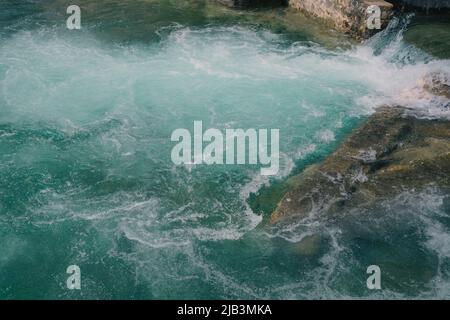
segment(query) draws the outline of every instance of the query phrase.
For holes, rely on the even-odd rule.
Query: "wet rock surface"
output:
[[[280,6],[287,5],[315,17],[321,18],[338,30],[349,34],[357,38],[367,38],[380,30],[369,29],[367,23],[369,15],[367,11],[371,6],[377,6],[380,10],[381,23],[383,28],[388,24],[392,16],[393,5],[389,2],[382,0],[340,0],[336,1],[320,0],[217,0],[221,3],[230,7],[241,8],[247,8],[269,6]]]
[[[440,73],[433,73],[426,76],[423,81],[423,88],[428,92],[434,95],[448,99],[450,99],[450,76],[446,74]]]
[[[319,0],[289,0],[289,5],[317,17],[329,22],[338,30],[352,35],[358,38],[367,38],[381,30],[373,29],[369,30],[367,22],[370,15],[367,10],[372,6],[377,6],[380,10],[382,28],[386,27],[392,16],[393,10],[393,6],[390,2],[382,0],[341,0],[337,1]]]
[[[299,219],[315,213],[337,214],[342,211],[364,205],[369,205],[380,199],[385,199],[397,195],[403,191],[420,190],[431,185],[445,188],[450,187],[450,121],[446,119],[421,119],[414,116],[407,109],[400,107],[381,107],[360,127],[353,132],[336,151],[321,163],[311,166],[288,181],[289,190],[284,196],[271,216],[270,222],[274,223],[287,218]],[[448,88],[443,85],[433,87],[434,92],[448,94]]]

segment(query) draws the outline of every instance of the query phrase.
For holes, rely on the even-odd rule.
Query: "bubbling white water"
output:
[[[17,167],[37,171],[47,160],[71,174],[69,178],[46,166],[40,182],[49,186],[35,194],[25,210],[27,217],[16,217],[37,226],[63,224],[67,222],[88,222],[98,233],[98,243],[107,244],[109,256],[126,261],[136,268],[136,276],[151,283],[153,295],[167,298],[167,286],[172,285],[187,297],[199,282],[217,297],[280,298],[306,297],[301,292],[306,289],[313,297],[345,297],[349,295],[331,288],[337,272],[348,272],[349,242],[342,239],[342,228],[325,224],[314,217],[283,229],[265,231],[251,238],[262,217],[251,210],[247,202],[249,196],[272,181],[258,177],[258,168],[195,167],[190,171],[170,163],[170,133],[177,128],[191,127],[194,120],[202,120],[213,128],[276,128],[281,130],[282,168],[276,180],[289,176],[296,162],[309,154],[322,151],[338,137],[347,120],[370,114],[377,106],[402,104],[416,111],[418,116],[449,118],[449,112],[434,97],[416,98],[417,82],[430,72],[450,72],[449,61],[434,59],[402,41],[401,29],[390,42],[382,34],[368,43],[349,50],[330,51],[309,43],[290,43],[281,36],[269,32],[240,27],[208,27],[196,29],[177,26],[159,43],[119,46],[104,43],[84,33],[68,38],[51,29],[18,33],[0,43],[0,113],[2,124],[0,142],[17,136],[26,137],[5,154],[15,161],[1,165],[16,178]],[[328,240],[328,249],[311,272],[304,272],[304,283],[297,283],[273,262],[264,259],[266,252],[271,257],[279,249],[270,242],[280,238],[294,244],[313,233],[322,233]],[[259,276],[273,281],[255,281],[253,272],[240,271],[250,279],[241,280],[233,270],[233,256],[224,262],[218,257],[211,257],[215,249],[207,249],[207,245],[219,245],[225,251],[230,242],[260,250],[255,261],[269,266],[257,270]],[[428,248],[441,256],[447,255],[442,227],[427,223],[429,233]],[[75,256],[85,261],[89,251],[85,245]],[[121,246],[131,246],[132,250],[122,250]],[[245,253],[235,259],[247,258]]]

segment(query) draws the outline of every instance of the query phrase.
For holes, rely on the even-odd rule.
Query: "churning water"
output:
[[[200,0],[175,4],[166,1],[95,1],[95,5],[82,0],[88,12],[81,31],[65,30],[65,1],[46,1],[1,1],[0,47],[0,298],[249,298],[288,299],[368,297],[377,298],[450,297],[450,201],[447,193],[432,187],[420,193],[412,191],[389,201],[381,199],[376,209],[342,213],[341,219],[330,221],[317,217],[288,226],[267,226],[263,220],[271,212],[257,212],[247,203],[251,194],[287,177],[307,159],[319,159],[330,153],[344,137],[380,104],[407,104],[422,117],[450,117],[450,113],[437,98],[416,94],[417,81],[432,70],[450,72],[450,61],[436,59],[402,39],[410,19],[395,20],[387,31],[364,44],[351,47],[344,37],[339,44],[329,42],[332,37],[312,23],[296,35],[288,28],[273,28],[262,13],[250,13],[257,22],[249,22],[239,14]],[[280,128],[281,171],[270,179],[261,177],[257,166],[174,166],[170,158],[172,131],[180,127],[192,130],[195,119],[210,128]],[[366,289],[366,267],[374,263],[383,268],[383,290],[375,293]],[[66,267],[74,263],[82,268],[82,291],[66,290]],[[311,234],[320,236],[307,253],[295,244]],[[306,29],[316,30],[317,35],[307,34]]]

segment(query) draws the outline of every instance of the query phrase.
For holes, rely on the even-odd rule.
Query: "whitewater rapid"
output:
[[[284,227],[264,228],[263,213],[249,207],[248,198],[262,188],[289,176],[300,162],[310,157],[319,159],[332,151],[342,138],[381,105],[405,105],[422,117],[449,118],[450,114],[443,101],[419,93],[418,84],[427,74],[435,72],[450,73],[450,61],[436,59],[404,41],[402,37],[408,21],[395,21],[388,29],[365,44],[348,49],[329,50],[310,42],[292,42],[270,31],[245,27],[186,27],[179,25],[161,30],[161,42],[128,45],[109,43],[86,32],[70,35],[49,27],[17,32],[0,40],[0,178],[2,182],[0,227],[4,254],[0,266],[8,271],[22,261],[25,252],[44,252],[43,261],[57,261],[36,275],[36,284],[47,278],[46,271],[58,277],[58,268],[75,261],[91,271],[87,297],[124,297],[132,290],[137,297],[156,298],[339,298],[367,296],[363,266],[376,256],[387,262],[396,257],[400,264],[413,265],[415,254],[424,260],[410,274],[430,275],[416,278],[423,286],[414,287],[414,280],[402,286],[401,268],[394,267],[388,277],[392,289],[379,294],[383,297],[448,296],[448,223],[437,218],[447,219],[446,195],[432,188],[418,195],[413,192],[402,195],[392,202],[380,203],[380,220],[374,220],[373,214],[359,214],[356,220],[349,212],[338,224],[315,219]],[[212,128],[280,128],[282,160],[279,175],[271,179],[259,176],[255,166],[177,167],[170,161],[171,131],[191,126],[197,119]],[[295,243],[312,234],[320,234],[322,239],[317,254],[305,257],[296,253]],[[419,236],[400,240],[398,235],[405,232],[405,220]],[[124,274],[119,285],[102,278],[115,279],[117,273]],[[45,295],[52,297],[58,290],[53,287]],[[20,283],[21,278],[12,278],[12,284]],[[362,269],[363,276],[354,280]]]

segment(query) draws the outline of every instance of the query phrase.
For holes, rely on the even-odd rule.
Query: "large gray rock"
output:
[[[289,4],[288,5],[313,16],[321,18],[326,22],[338,30],[343,32],[348,33],[357,38],[367,38],[380,30],[378,29],[368,28],[367,22],[369,15],[366,10],[371,6],[376,4],[381,10],[381,27],[384,28],[388,23],[392,15],[393,5],[387,1],[381,0],[217,0],[221,3],[231,7],[242,8],[254,7],[271,5],[272,6]]]
[[[450,188],[450,121],[445,119],[422,119],[411,115],[410,110],[400,107],[382,107],[347,138],[339,148],[322,163],[311,166],[303,172],[288,181],[289,190],[279,203],[271,218],[272,223],[289,218],[299,219],[307,216],[313,212],[324,214],[334,214],[363,205],[370,205],[380,200],[395,196],[404,191],[419,190],[432,184],[444,188]],[[435,74],[425,78],[424,90],[446,97],[450,97],[450,88],[447,84],[439,82],[440,76]]]
[[[379,30],[373,29],[369,29],[367,25],[368,15],[367,11],[368,7],[376,4],[381,10],[382,29],[387,25],[392,15],[393,5],[389,2],[381,0],[289,0],[289,5],[312,15],[323,19],[340,31],[345,32],[357,37],[366,38]]]

